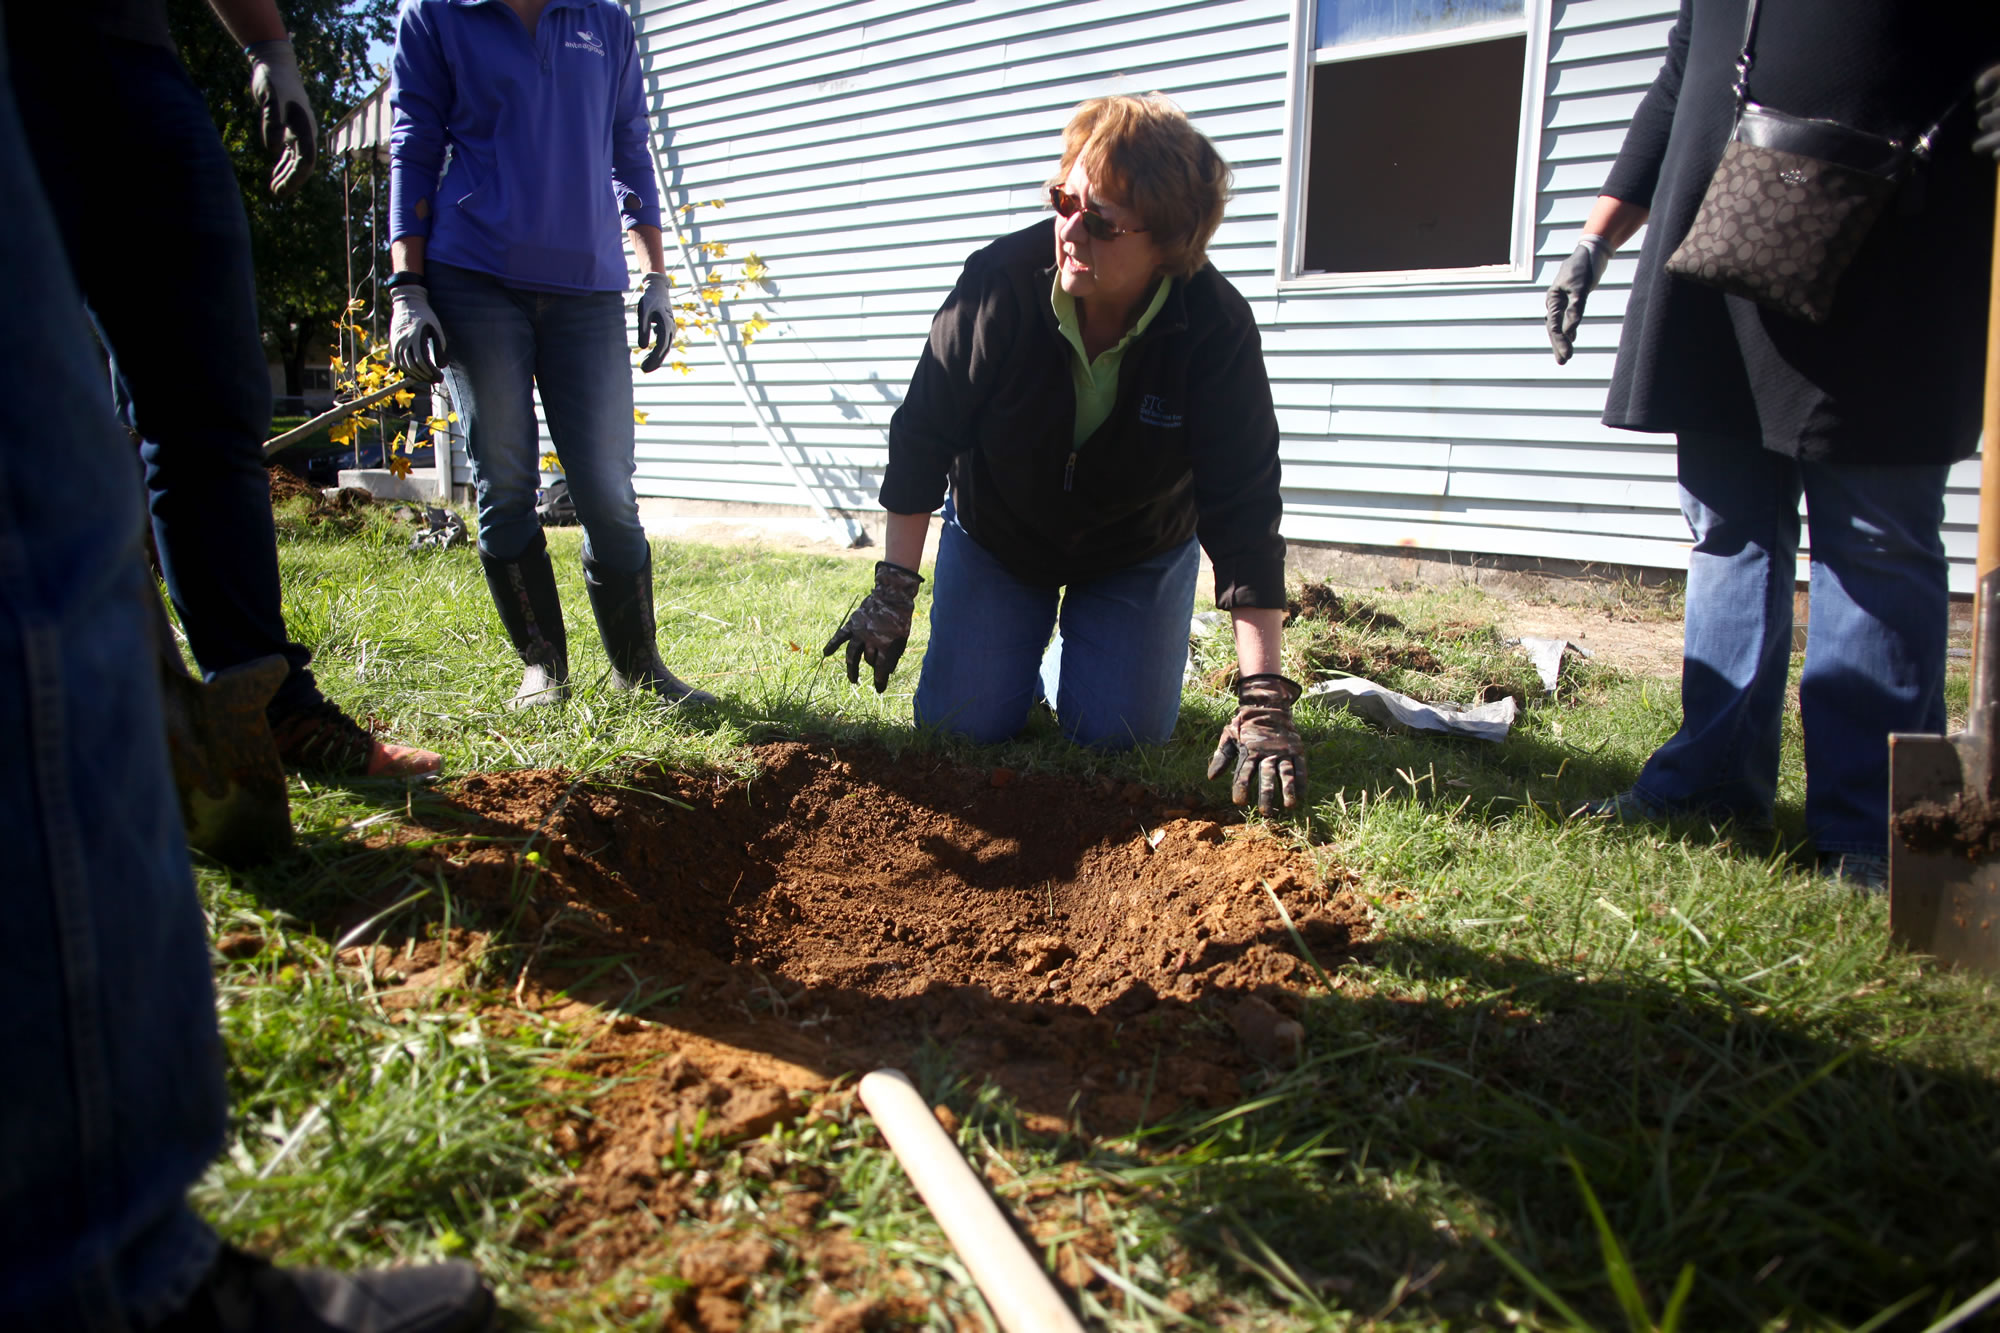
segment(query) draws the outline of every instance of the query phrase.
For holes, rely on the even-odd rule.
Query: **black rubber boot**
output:
[[[513,708],[557,704],[568,698],[569,682],[566,636],[553,569],[543,536],[537,531],[534,545],[513,560],[500,560],[481,554],[480,561],[502,622],[525,667],[520,688],[509,706]]]
[[[483,1333],[493,1325],[495,1300],[474,1268],[459,1261],[422,1267],[342,1273],[321,1269],[283,1269],[226,1245],[184,1308],[148,1329],[148,1333]]]
[[[649,689],[667,703],[704,707],[718,702],[715,696],[680,681],[660,660],[657,649],[650,547],[641,569],[627,573],[615,572],[586,556],[583,563],[587,590],[604,645],[611,663],[613,686],[620,689]]]

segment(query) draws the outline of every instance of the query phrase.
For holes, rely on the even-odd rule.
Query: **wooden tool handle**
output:
[[[1037,1258],[1026,1249],[978,1177],[937,1122],[933,1112],[904,1074],[892,1068],[866,1074],[859,1084],[859,1095],[986,1299],[998,1323],[1008,1333],[1083,1333],[1082,1327],[1050,1281]]]
[[[2000,564],[2000,173],[1996,173],[1996,217],[1993,266],[1990,279],[1989,318],[1987,329],[1980,502],[1978,524],[1977,579],[1979,583]]]

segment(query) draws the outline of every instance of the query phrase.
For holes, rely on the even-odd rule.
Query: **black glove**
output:
[[[914,571],[886,561],[877,561],[875,588],[858,606],[823,648],[823,657],[829,656],[846,643],[846,672],[851,683],[858,683],[860,662],[865,658],[873,668],[876,693],[882,694],[907,645],[911,629],[916,595],[925,580]]]
[[[1975,152],[1988,155],[2000,161],[2000,65],[1996,65],[1979,74],[1974,86],[1976,98],[1975,112],[1978,135],[1972,145]]]
[[[1276,673],[1243,677],[1236,688],[1240,707],[1225,728],[1206,772],[1211,781],[1233,764],[1232,801],[1238,805],[1247,804],[1254,786],[1260,811],[1272,813],[1281,789],[1284,808],[1294,808],[1307,789],[1307,769],[1303,741],[1294,725],[1290,710],[1303,693],[1300,684]]]
[[[1611,249],[1600,235],[1584,234],[1570,258],[1562,264],[1546,297],[1546,329],[1558,365],[1566,363],[1573,353],[1573,341],[1583,316],[1587,298],[1601,279],[1611,256]]]
[[[637,325],[637,347],[642,350],[651,349],[639,367],[642,373],[651,373],[663,363],[672,345],[673,318],[670,306],[671,288],[665,272],[650,272],[644,275],[636,311]]]

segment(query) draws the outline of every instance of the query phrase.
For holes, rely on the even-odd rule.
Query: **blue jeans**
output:
[[[1898,731],[1942,733],[1946,721],[1943,694],[1948,605],[1947,564],[1940,533],[1947,470],[1941,466],[1862,466],[1798,462],[1742,440],[1684,433],[1677,452],[1683,509],[1695,537],[1687,581],[1682,726],[1649,760],[1634,787],[1642,797],[1666,807],[1718,816],[1768,817],[1774,803],[1791,644],[1800,494],[1806,496],[1812,560],[1808,638],[1800,694],[1807,778],[1806,825],[1821,853],[1886,853],[1888,808],[1888,734]]]
[[[1084,745],[1111,750],[1164,742],[1171,734],[1178,716],[1188,651],[1189,623],[1199,565],[1199,546],[1194,538],[1151,560],[1061,589],[1023,583],[963,530],[948,503],[934,573],[929,642],[914,703],[915,720],[984,744],[1005,740],[1024,729],[1032,704],[1053,694],[1059,723],[1070,738]],[[1050,643],[1059,615],[1060,635]]]
[[[9,1066],[0,1094],[0,1328],[115,1331],[180,1304],[212,1260],[217,1241],[185,1204],[186,1191],[221,1147],[226,1099],[206,942],[167,764],[147,602],[154,594],[141,545],[140,486],[130,449],[105,403],[103,378],[69,271],[34,172],[1,58],[0,65],[0,284],[12,306],[0,329],[0,361],[17,391],[0,396],[0,840],[9,861],[0,882],[0,1001],[9,1017]]]
[[[534,508],[541,458],[532,391],[538,388],[549,431],[585,533],[585,558],[621,572],[640,569],[649,554],[632,482],[635,448],[632,383],[622,293],[553,294],[510,287],[494,276],[434,262],[427,267],[428,297],[447,337],[447,381],[468,442],[479,510],[478,550],[493,559],[514,560],[532,545],[541,528]]]
[[[98,36],[55,7],[12,6],[12,11],[38,31],[15,30],[13,78],[31,149],[63,241],[43,259],[65,254],[112,362],[113,391],[123,423],[139,437],[161,572],[198,664],[206,676],[266,655],[283,654],[293,669],[272,703],[274,715],[315,703],[322,697],[308,668],[311,653],[287,636],[263,443],[270,424],[271,388],[260,332],[250,239],[236,176],[203,100],[172,51]],[[92,96],[79,98],[65,63],[72,59],[94,70]],[[117,143],[117,179],[108,199],[103,153]],[[101,378],[90,391],[103,402]]]

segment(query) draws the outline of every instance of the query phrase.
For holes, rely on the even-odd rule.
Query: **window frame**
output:
[[[1326,291],[1384,290],[1525,282],[1534,276],[1537,206],[1550,42],[1550,0],[1525,0],[1521,18],[1316,49],[1311,46],[1316,0],[1292,0],[1292,23],[1280,183],[1276,283],[1280,294]],[[1307,137],[1312,118],[1312,71],[1323,65],[1525,35],[1521,103],[1508,262],[1468,267],[1338,273],[1302,272],[1299,267],[1304,248],[1306,176],[1309,160]]]

